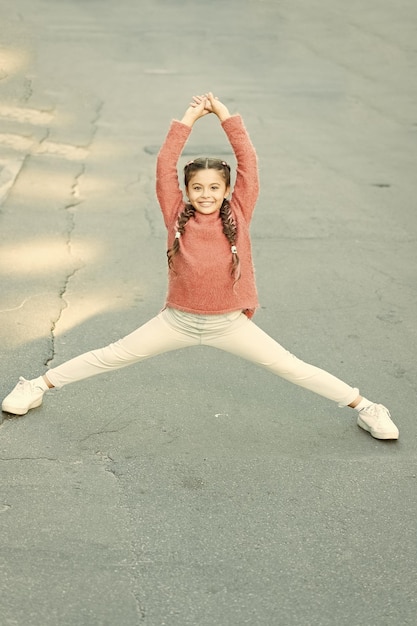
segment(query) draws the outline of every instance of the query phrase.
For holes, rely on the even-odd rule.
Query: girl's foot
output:
[[[39,406],[42,404],[43,396],[48,387],[42,377],[30,380],[20,377],[18,383],[9,395],[2,401],[2,410],[5,412],[17,415],[24,415],[31,409]]]
[[[391,419],[390,413],[386,407],[380,404],[374,404],[374,403],[359,411],[357,423],[359,426],[371,434],[374,438],[381,439],[398,439],[399,435],[399,431],[398,429]]]

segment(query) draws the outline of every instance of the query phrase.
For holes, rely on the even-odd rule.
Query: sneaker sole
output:
[[[397,432],[387,433],[378,433],[374,431],[359,417],[357,422],[358,426],[368,432],[375,438],[383,440],[396,440],[399,438],[399,434]]]
[[[20,415],[18,416],[25,415],[30,409],[39,407],[42,403],[42,398],[40,398],[32,403],[29,407],[22,408],[16,407],[12,407],[8,406],[6,402],[5,404],[3,401],[2,407],[2,411],[11,414],[16,415]]]

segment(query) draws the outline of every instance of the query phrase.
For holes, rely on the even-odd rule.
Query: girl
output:
[[[386,408],[361,396],[358,391],[330,374],[295,357],[253,323],[251,319],[258,304],[251,250],[249,227],[258,193],[257,157],[240,115],[231,116],[227,107],[209,92],[202,96],[194,96],[181,121],[173,121],[157,159],[156,191],[168,233],[168,290],[164,308],[157,316],[124,338],[101,349],[88,352],[68,361],[33,380],[20,379],[13,391],[3,400],[2,411],[19,415],[26,414],[30,409],[41,405],[45,391],[114,369],[123,367],[161,353],[194,345],[206,345],[230,352],[264,367],[285,379],[336,402],[341,406],[350,406],[358,411],[358,425],[377,439],[398,439],[399,433]],[[196,121],[209,114],[216,115],[235,153],[238,166],[235,185],[230,201],[230,166],[224,161],[211,158],[198,158],[187,163],[184,169],[186,203],[178,184],[177,161]]]

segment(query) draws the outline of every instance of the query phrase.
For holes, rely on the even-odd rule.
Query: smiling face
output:
[[[186,189],[188,200],[198,213],[208,215],[220,210],[224,199],[229,194],[230,188],[226,183],[222,171],[217,169],[199,169],[190,177]]]

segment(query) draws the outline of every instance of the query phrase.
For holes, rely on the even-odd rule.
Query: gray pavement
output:
[[[368,626],[417,624],[416,609],[416,284],[416,6],[414,2],[302,0],[296,2],[156,0],[89,1],[3,0],[0,4],[1,35],[0,56],[0,301],[1,396],[13,387],[19,375],[30,377],[83,351],[109,343],[154,315],[162,305],[166,285],[165,234],[154,193],[155,155],[171,119],[181,115],[192,94],[212,89],[235,111],[241,112],[259,153],[262,190],[252,230],[261,306],[255,321],[297,355],[327,369],[389,407],[401,433],[399,442],[378,442],[356,426],[355,415],[229,355],[203,348],[163,355],[141,365],[74,385],[48,395],[42,407],[17,420],[5,418],[0,429],[0,623],[5,626],[208,626],[273,625]],[[228,154],[226,141],[215,120],[207,118],[196,126],[186,153]]]

